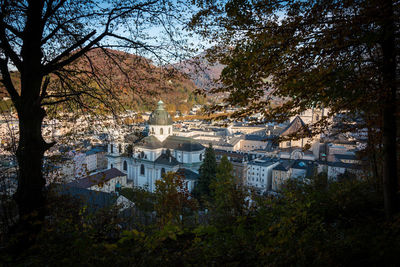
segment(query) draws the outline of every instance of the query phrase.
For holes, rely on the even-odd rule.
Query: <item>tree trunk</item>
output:
[[[44,192],[45,184],[45,180],[42,173],[43,157],[47,145],[42,137],[41,127],[45,112],[39,105],[35,106],[34,104],[24,108],[24,110],[19,112],[19,126],[20,130],[19,139],[19,143],[17,151],[17,158],[19,167],[18,176],[18,187],[16,195],[16,200],[18,205],[20,218],[18,228],[18,230],[24,234],[30,234],[29,238],[33,241],[41,226],[45,213],[45,196]]]
[[[393,214],[399,210],[398,196],[397,195],[398,189],[397,166],[397,144],[396,140],[397,136],[396,115],[396,58],[395,35],[395,31],[393,5],[392,1],[386,0],[382,9],[384,21],[383,24],[383,40],[382,44],[383,58],[383,69],[384,96],[383,121],[383,142],[384,164],[383,180],[384,200],[384,206],[387,219],[392,218]]]

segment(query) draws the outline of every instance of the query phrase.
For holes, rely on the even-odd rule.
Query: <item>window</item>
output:
[[[142,158],[144,158],[145,155],[143,151],[141,151],[140,156]]]
[[[123,166],[123,170],[126,171],[127,171],[127,167],[128,169],[127,164],[127,163],[128,162],[124,161]]]
[[[111,168],[113,168],[113,164],[111,164]]]
[[[162,168],[161,171],[161,175],[162,177],[165,173],[165,168]]]
[[[113,144],[110,144],[110,152],[113,153]]]
[[[122,153],[122,148],[121,144],[119,144],[118,149],[119,153]]]
[[[151,132],[152,133],[154,134],[155,130],[154,132],[154,127],[152,127]]]
[[[286,144],[287,146],[291,146],[291,142],[287,142]]]
[[[143,164],[141,164],[140,170],[140,174],[143,175],[145,174],[145,168]]]
[[[202,154],[199,155],[199,160],[202,161]]]
[[[168,129],[168,134],[171,134],[171,128]]]
[[[160,135],[163,135],[163,128],[160,128]]]

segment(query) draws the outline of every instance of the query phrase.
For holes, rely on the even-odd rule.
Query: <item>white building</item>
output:
[[[133,144],[111,143],[108,147],[108,168],[116,168],[127,174],[128,181],[132,181],[134,186],[138,186],[146,188],[151,192],[155,192],[155,181],[161,178],[162,174],[169,172],[179,172],[184,174],[186,185],[189,190],[193,189],[198,177],[198,171],[202,163],[204,155],[204,146],[191,138],[172,135],[172,118],[164,108],[163,102],[159,100],[157,109],[149,116],[148,124],[149,136],[148,136]],[[132,145],[133,148],[130,154],[126,149],[127,145]]]
[[[272,184],[272,172],[273,168],[279,164],[279,162],[268,159],[256,159],[248,162],[247,173],[247,185],[264,191],[267,190],[271,190]]]

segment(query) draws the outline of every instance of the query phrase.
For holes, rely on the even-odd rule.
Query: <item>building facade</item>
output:
[[[108,145],[108,151],[107,155],[108,161],[108,168],[115,168],[127,174],[128,181],[132,182],[134,186],[142,187],[152,192],[155,192],[155,181],[161,178],[164,173],[171,172],[178,172],[188,174],[184,179],[188,189],[192,190],[197,182],[198,172],[203,160],[205,148],[195,140],[187,137],[175,136],[172,133],[172,119],[170,115],[164,108],[164,103],[159,100],[157,109],[150,115],[148,122],[148,136],[132,144],[121,143],[113,142]],[[132,151],[127,151],[128,145],[132,145]]]

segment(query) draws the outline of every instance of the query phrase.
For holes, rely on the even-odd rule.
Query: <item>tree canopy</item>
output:
[[[380,143],[383,147],[384,167],[384,183],[387,211],[389,215],[400,206],[395,196],[398,190],[396,141],[397,135],[398,78],[399,24],[399,2],[389,0],[353,1],[269,1],[265,0],[249,1],[196,1],[201,10],[192,19],[191,26],[205,37],[213,39],[216,44],[209,52],[209,57],[226,65],[222,72],[220,80],[224,86],[212,89],[216,93],[226,93],[225,105],[242,107],[233,117],[243,117],[260,111],[268,120],[283,121],[310,108],[328,108],[330,112],[308,127],[316,134],[327,130],[330,118],[340,119],[343,132],[368,128],[371,136],[376,132],[381,132],[383,137]]]

